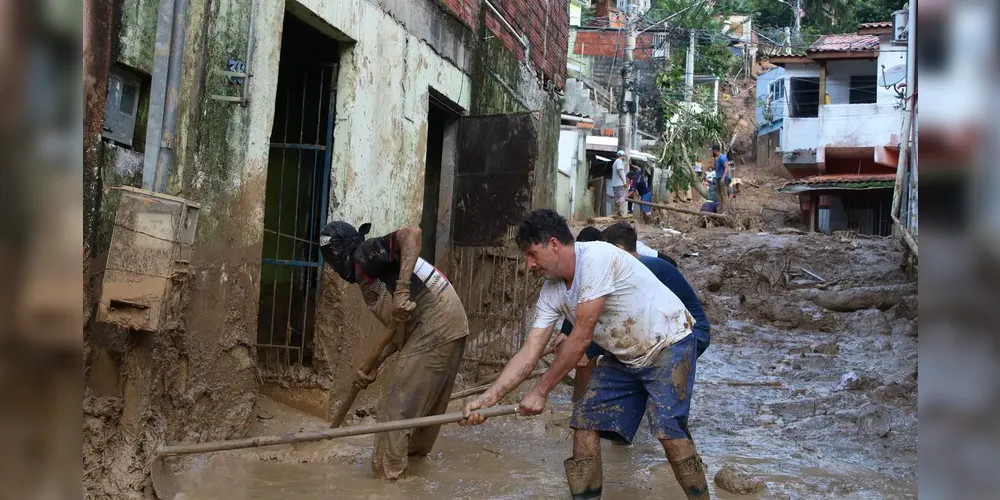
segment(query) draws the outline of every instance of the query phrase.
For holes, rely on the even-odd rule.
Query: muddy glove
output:
[[[396,285],[396,289],[393,295],[393,310],[392,314],[394,319],[398,322],[402,323],[408,321],[410,316],[416,305],[410,298],[410,285],[408,280],[399,280]]]

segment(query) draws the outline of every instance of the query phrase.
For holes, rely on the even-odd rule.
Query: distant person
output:
[[[712,146],[712,155],[715,160],[715,169],[716,201],[718,201],[720,210],[725,212],[728,207],[729,193],[729,184],[731,180],[730,162],[727,156],[721,152],[721,146],[717,144]]]
[[[702,157],[697,157],[693,167],[696,178],[699,182],[704,180],[704,174],[702,161]]]
[[[613,191],[615,210],[615,215],[622,216],[626,216],[626,190],[627,182],[625,168],[625,151],[618,151],[616,159],[612,166],[612,177],[610,183]]]
[[[648,186],[641,172],[632,171],[628,173],[628,178],[632,183],[631,195],[636,196],[637,195],[640,200],[648,203],[651,202],[651,190]],[[645,216],[651,216],[652,212],[652,208],[645,205],[640,206],[641,213]]]

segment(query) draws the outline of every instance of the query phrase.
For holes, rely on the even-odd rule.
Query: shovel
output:
[[[358,375],[362,374],[371,374],[378,369],[379,359],[382,352],[389,344],[395,336],[398,323],[394,319],[387,328],[384,338],[381,341],[373,350],[362,364],[358,371]],[[337,428],[342,424],[349,410],[362,388],[358,377],[353,385],[351,385],[349,392],[342,401],[337,411],[331,418],[331,428]]]
[[[182,444],[158,447],[151,465],[152,482],[157,497],[162,500],[172,500],[179,491],[179,482],[174,474],[163,461],[164,457],[182,455],[207,453],[220,451],[315,441],[440,425],[458,422],[464,419],[464,413],[460,411],[446,414],[385,422],[341,428],[333,428],[321,430],[211,442]],[[478,413],[487,418],[515,414],[518,410],[517,405],[507,405],[477,410]]]

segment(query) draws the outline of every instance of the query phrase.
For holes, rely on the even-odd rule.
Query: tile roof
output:
[[[842,174],[838,175],[819,175],[787,182],[777,190],[782,193],[800,193],[812,191],[834,191],[880,189],[891,189],[895,182],[895,174]]]
[[[863,29],[878,28],[891,28],[893,25],[892,21],[883,21],[879,22],[859,23],[858,28],[859,30]]]
[[[879,37],[875,35],[843,34],[833,34],[822,36],[809,47],[809,52],[873,52],[879,50]]]
[[[889,173],[887,174],[847,174],[825,175],[818,175],[787,182],[786,185],[801,185],[824,184],[832,184],[830,183],[842,184],[880,182],[888,181],[895,182],[896,173]]]

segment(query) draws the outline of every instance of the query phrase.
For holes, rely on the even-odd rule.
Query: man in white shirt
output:
[[[653,436],[661,441],[674,473],[689,499],[709,499],[703,463],[696,452],[687,424],[695,374],[696,342],[691,330],[695,321],[678,297],[637,259],[615,246],[602,242],[575,243],[564,217],[544,208],[527,214],[520,224],[516,240],[527,258],[528,265],[546,279],[537,301],[535,321],[522,349],[514,356],[491,387],[479,397],[466,403],[464,425],[477,425],[486,420],[476,411],[493,405],[527,378],[545,349],[556,323],[566,316],[574,325],[569,337],[563,342],[553,363],[519,404],[522,415],[540,414],[545,408],[548,393],[575,367],[592,341],[607,351],[596,367],[585,394],[575,403],[570,427],[574,429],[573,456],[565,461],[567,480],[574,499],[600,498],[603,484],[600,450],[600,437],[626,443],[631,442],[645,412]]]
[[[618,151],[616,159],[612,166],[612,177],[610,182],[613,192],[616,215],[623,216],[627,215],[626,206],[626,187],[627,185],[625,167],[625,151]]]

